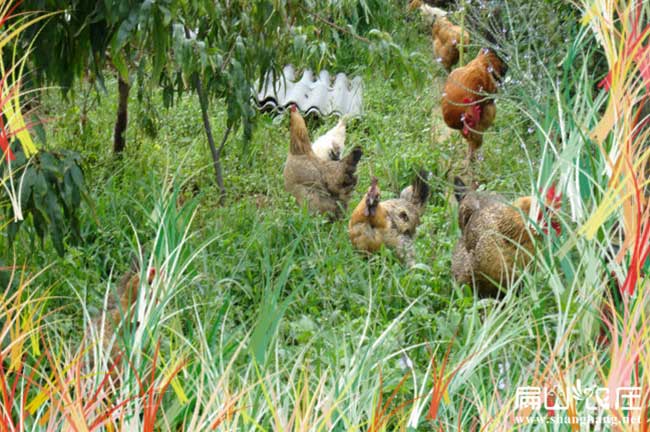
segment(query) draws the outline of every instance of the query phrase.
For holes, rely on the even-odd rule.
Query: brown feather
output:
[[[323,160],[317,157],[311,148],[311,144],[304,120],[297,110],[292,107],[290,126],[290,147],[284,170],[285,189],[295,197],[299,204],[306,204],[311,211],[326,214],[333,218],[337,218],[341,216],[346,208],[357,182],[356,169],[362,154],[361,148],[357,146],[344,158],[340,160]]]
[[[470,35],[459,26],[455,25],[445,17],[437,17],[432,26],[433,49],[435,57],[439,59],[447,71],[451,71],[451,69],[458,61],[460,56],[461,40],[463,45],[468,45],[470,42]]]
[[[471,191],[465,194],[459,206],[459,222],[462,234],[454,250],[452,258],[452,273],[459,283],[475,284],[480,296],[493,296],[499,293],[498,285],[508,287],[510,282],[520,269],[530,261],[530,255],[534,250],[534,237],[527,225],[527,212],[530,208],[530,197],[521,198],[511,204],[497,194]]]
[[[290,152],[294,155],[300,155],[313,154],[309,134],[304,120],[294,105],[292,106],[290,116]]]
[[[367,211],[369,195],[377,193],[376,200],[379,201],[378,188],[374,182],[365,195],[354,210],[348,226],[349,237],[354,247],[369,254],[377,251],[384,245],[395,250],[398,256],[409,265],[415,264],[415,253],[413,241],[428,194],[428,187],[422,177],[425,173],[421,173],[415,177],[412,185],[403,191],[399,198],[378,202],[373,212]],[[374,197],[370,202],[374,202]]]
[[[496,116],[496,106],[493,99],[490,95],[497,92],[497,78],[504,75],[506,68],[505,64],[490,50],[482,49],[476,58],[467,64],[452,71],[445,84],[441,104],[442,113],[445,122],[450,128],[463,131],[466,125],[465,120],[475,115],[477,108],[480,112],[478,121],[467,132],[464,136],[470,146],[470,155],[483,144],[483,132],[491,126]]]

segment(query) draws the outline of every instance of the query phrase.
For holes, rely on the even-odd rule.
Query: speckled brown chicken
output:
[[[499,286],[508,287],[523,266],[529,263],[535,248],[535,240],[540,234],[528,225],[528,217],[533,199],[529,196],[520,198],[509,204],[502,196],[493,193],[468,191],[461,179],[455,178],[456,197],[459,202],[458,220],[462,235],[453,251],[452,262],[452,273],[457,282],[476,286],[479,296],[496,296],[500,293]],[[547,195],[547,208],[559,209],[561,196],[556,196],[552,187]],[[540,210],[537,220],[542,229],[546,231],[543,210]],[[550,223],[557,234],[560,230],[559,223],[552,218]]]
[[[434,56],[445,68],[449,72],[454,65],[458,63],[461,49],[470,43],[470,35],[459,26],[452,23],[447,17],[447,12],[437,7],[433,7],[425,3],[421,0],[412,0],[409,4],[408,10],[419,9],[426,20],[431,26]]]
[[[349,155],[340,160],[324,160],[317,157],[313,150],[307,129],[304,120],[296,108],[292,105],[290,117],[290,147],[284,170],[285,189],[295,197],[299,204],[306,204],[311,211],[326,214],[333,218],[339,218],[346,209],[351,195],[357,183],[356,171],[357,165],[362,155],[361,147],[355,147]]]
[[[470,37],[468,32],[463,30],[460,26],[453,24],[450,20],[445,17],[438,17],[433,23],[432,28],[433,46],[434,56],[437,58],[449,73],[453,66],[458,63],[460,56],[460,50],[470,43]]]

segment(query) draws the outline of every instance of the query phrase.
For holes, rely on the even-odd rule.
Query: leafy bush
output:
[[[17,159],[10,164],[0,164],[0,177],[13,180],[13,189],[18,191],[19,201],[18,207],[23,215],[19,216],[14,206],[5,206],[5,216],[10,221],[6,228],[10,247],[14,243],[25,220],[29,220],[34,230],[28,230],[33,245],[34,233],[43,243],[48,233],[58,254],[63,256],[65,249],[64,242],[67,237],[73,242],[80,241],[80,231],[79,210],[84,190],[84,178],[80,163],[80,157],[77,153],[69,151],[41,151],[28,160],[19,147],[14,153]]]

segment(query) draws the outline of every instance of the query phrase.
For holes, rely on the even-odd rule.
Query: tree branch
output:
[[[351,32],[347,29],[324,18],[319,15],[318,13],[310,11],[301,6],[306,12],[311,15],[317,20],[327,25],[351,36],[354,38],[367,44],[372,44],[372,41],[369,39]]]

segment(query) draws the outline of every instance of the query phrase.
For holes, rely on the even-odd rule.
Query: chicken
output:
[[[455,25],[446,17],[447,12],[441,9],[424,4],[421,0],[414,0],[409,4],[409,9],[419,8],[428,23],[432,25],[433,51],[435,57],[445,68],[449,72],[458,61],[460,56],[460,49],[470,43],[470,37],[468,32],[463,30],[460,26]]]
[[[474,159],[476,150],[483,144],[483,132],[491,126],[496,116],[496,107],[492,95],[497,92],[497,82],[501,80],[507,71],[507,65],[497,56],[494,51],[484,48],[479,53],[476,58],[467,64],[452,71],[445,84],[441,104],[442,113],[445,123],[451,128],[461,131],[469,146],[466,162],[467,166]]]
[[[433,51],[435,56],[442,64],[449,73],[453,66],[459,61],[460,55],[460,49],[470,43],[470,38],[468,33],[459,26],[455,25],[444,16],[436,19],[432,25]]]
[[[350,154],[341,160],[322,160],[313,151],[309,136],[304,120],[294,104],[291,108],[290,121],[290,147],[284,170],[285,189],[295,197],[299,204],[306,204],[311,211],[326,214],[333,218],[339,218],[346,209],[352,192],[357,184],[356,169],[363,152],[359,146],[355,147]]]
[[[339,160],[344,151],[346,135],[346,118],[342,116],[337,125],[335,126],[323,135],[316,139],[312,145],[312,149],[316,155],[323,160]]]
[[[408,6],[408,10],[411,11],[415,10],[416,8],[419,9],[421,14],[424,18],[428,25],[432,25],[438,17],[445,17],[448,13],[444,10],[427,4],[421,0],[412,0]]]
[[[510,205],[502,196],[493,193],[468,191],[461,179],[455,178],[455,194],[459,203],[458,220],[462,235],[453,251],[452,260],[452,273],[457,282],[475,285],[480,296],[497,296],[499,292],[499,285],[508,286],[517,274],[517,270],[528,263],[534,250],[535,239],[541,234],[528,225],[528,217],[535,198],[531,196],[521,197]],[[558,235],[561,230],[560,226],[554,215],[561,205],[561,195],[556,195],[554,186],[548,191],[544,208],[539,211],[536,222],[544,232],[548,232],[545,215],[547,211],[551,213],[551,226]]]
[[[355,248],[370,253],[376,252],[384,245],[395,250],[398,256],[409,266],[415,265],[415,253],[413,240],[429,194],[429,188],[424,179],[426,174],[420,172],[415,178],[412,185],[403,190],[399,198],[381,201],[377,178],[372,179],[370,188],[353,212],[349,223],[348,230],[350,239]]]
[[[105,313],[99,315],[92,320],[89,335],[91,339],[97,338],[101,339],[104,348],[107,349],[112,345],[110,357],[112,361],[116,361],[119,355],[119,350],[118,345],[113,339],[117,330],[125,325],[120,323],[126,323],[133,318],[135,312],[132,308],[137,302],[141,286],[140,279],[140,272],[134,269],[129,271],[122,276],[116,288],[116,296],[110,296],[108,299]],[[152,285],[157,270],[151,267],[147,273],[147,284]]]

